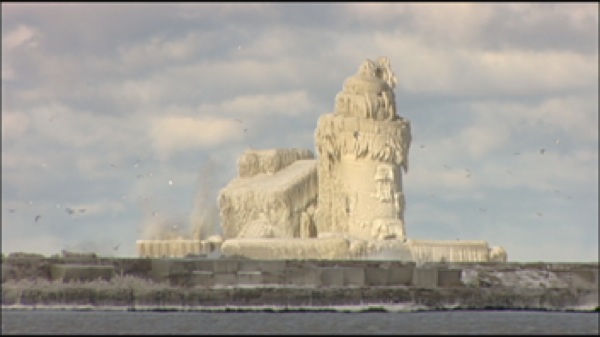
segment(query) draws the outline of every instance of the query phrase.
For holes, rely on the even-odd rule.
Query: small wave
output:
[[[374,304],[346,305],[316,306],[263,305],[243,306],[236,305],[212,306],[162,306],[148,305],[126,306],[105,306],[83,305],[26,305],[18,304],[2,306],[2,310],[29,311],[41,310],[60,311],[113,311],[136,312],[271,312],[275,313],[306,312],[363,313],[381,312],[386,313],[413,312],[452,311],[549,311],[576,312],[598,312],[599,308],[594,306],[574,306],[562,309],[537,307],[510,308],[506,307],[479,307],[455,305],[448,305],[432,307],[412,303],[382,304],[372,303]]]

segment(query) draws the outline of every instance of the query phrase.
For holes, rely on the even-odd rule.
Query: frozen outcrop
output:
[[[404,216],[405,201],[402,186],[402,169],[406,173],[408,166],[408,152],[411,140],[410,125],[409,121],[397,115],[395,98],[393,90],[396,80],[387,58],[382,57],[377,64],[367,59],[361,66],[358,73],[345,81],[343,89],[336,97],[334,114],[321,115],[315,134],[315,141],[319,157],[319,201],[316,216],[317,232],[340,232],[364,239],[406,239]]]
[[[357,73],[344,80],[342,90],[335,96],[334,111],[320,116],[314,135],[318,160],[310,150],[297,148],[260,150],[248,149],[238,159],[238,174],[220,193],[217,199],[221,221],[222,243],[212,243],[207,250],[220,246],[223,254],[265,259],[353,259],[362,260],[377,259],[415,262],[421,264],[429,262],[507,262],[507,252],[501,247],[489,247],[486,241],[416,240],[408,238],[404,216],[406,204],[402,180],[409,167],[409,150],[412,139],[410,120],[399,116],[394,89],[398,81],[387,57],[380,57],[376,62],[368,59],[361,64]],[[140,256],[183,256],[190,253],[205,252],[207,246],[200,242],[191,243],[172,240],[173,242],[139,242]]]
[[[218,200],[224,239],[241,238],[297,238],[303,235],[307,237],[314,236],[315,232],[312,223],[312,210],[317,201],[318,182],[317,173],[317,161],[313,159],[296,159],[292,162],[293,158],[305,158],[313,155],[309,150],[287,149],[280,149],[271,151],[256,151],[246,152],[240,160],[240,175],[243,171],[244,176],[234,178],[220,193]]]
[[[304,260],[308,259],[325,260],[348,259],[349,241],[342,238],[314,238],[312,239],[231,239],[224,242],[222,248],[223,254],[227,256],[243,256],[248,258],[270,260]]]
[[[493,254],[494,248],[490,248],[487,242],[482,240],[462,241],[438,240],[381,240],[375,239],[365,240],[341,234],[324,233],[315,239],[292,239],[270,238],[252,239],[240,238],[225,240],[222,246],[222,253],[227,256],[242,256],[254,259],[285,259],[292,260],[313,259],[370,260],[414,262],[420,265],[433,262],[506,262],[506,255],[502,260]]]

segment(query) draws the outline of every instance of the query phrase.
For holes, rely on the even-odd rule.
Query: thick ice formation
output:
[[[312,151],[304,149],[247,150],[238,161],[238,175],[220,193],[218,199],[223,235],[222,254],[264,259],[386,259],[418,262],[466,262],[507,261],[506,251],[500,247],[489,247],[486,241],[440,241],[408,239],[404,220],[405,200],[402,183],[402,173],[407,174],[409,149],[412,137],[410,121],[398,115],[394,90],[397,80],[386,57],[380,57],[377,61],[365,60],[360,66],[356,74],[347,78],[335,99],[334,112],[323,115],[319,118],[315,132],[315,145],[319,158],[315,160]],[[160,256],[183,254],[191,249],[166,248],[165,243],[138,242],[141,254]],[[200,251],[215,249],[216,245],[203,246]]]
[[[317,198],[317,161],[313,159],[303,159],[313,157],[311,150],[295,149],[279,149],[266,151],[247,151],[240,159],[240,176],[233,179],[221,192],[218,199],[224,238],[298,238],[305,229],[301,230],[302,224],[311,228],[312,217],[310,213],[316,204]]]
[[[240,178],[245,178],[252,177],[258,174],[273,174],[287,167],[298,160],[309,159],[314,159],[314,155],[311,150],[305,149],[279,149],[261,150],[247,149],[238,160],[238,173]]]
[[[336,97],[334,113],[320,116],[315,134],[315,141],[319,156],[319,203],[316,215],[317,232],[340,232],[364,239],[374,239],[405,238],[406,234],[403,216],[405,203],[402,188],[402,169],[406,172],[408,168],[408,154],[411,138],[409,121],[398,116],[396,112],[396,103],[393,90],[396,81],[387,58],[380,58],[379,65],[368,59],[361,66],[358,73],[345,81],[343,89]]]
[[[243,256],[254,259],[262,259],[266,260],[279,259],[303,260],[310,259],[340,260],[348,258],[349,241],[342,238],[312,238],[310,239],[231,239],[224,242],[222,248],[222,254],[232,256]]]

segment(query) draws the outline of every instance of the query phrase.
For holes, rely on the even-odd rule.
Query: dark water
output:
[[[109,311],[15,310],[2,310],[2,334],[459,334],[598,334],[600,313],[509,311],[446,311],[424,312],[363,312],[355,313],[333,312],[144,312]]]

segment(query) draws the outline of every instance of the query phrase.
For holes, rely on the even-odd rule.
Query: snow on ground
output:
[[[499,286],[510,287],[533,288],[566,288],[570,286],[570,276],[559,276],[555,272],[544,270],[502,270],[498,271],[492,270],[470,269],[463,269],[461,279],[464,284],[470,286]]]

